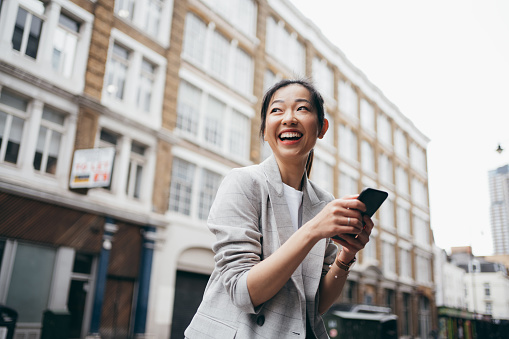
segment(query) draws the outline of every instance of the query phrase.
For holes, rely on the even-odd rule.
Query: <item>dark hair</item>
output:
[[[325,116],[324,109],[324,101],[322,96],[310,81],[302,79],[283,79],[271,87],[265,94],[262,101],[260,135],[262,139],[264,135],[266,119],[268,109],[271,100],[276,91],[284,87],[295,84],[301,85],[309,91],[311,98],[311,103],[316,110],[317,114],[319,130],[323,128]],[[313,150],[311,150],[306,164],[306,170],[309,177],[313,160]]]

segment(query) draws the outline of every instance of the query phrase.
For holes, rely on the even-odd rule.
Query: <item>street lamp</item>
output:
[[[500,155],[504,150],[499,142],[497,149],[496,148],[496,153],[497,151]]]

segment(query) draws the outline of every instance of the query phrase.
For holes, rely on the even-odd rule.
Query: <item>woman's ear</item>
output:
[[[329,123],[327,119],[325,117],[324,120],[322,128],[319,134],[318,133],[318,138],[321,139],[323,138],[329,127]]]

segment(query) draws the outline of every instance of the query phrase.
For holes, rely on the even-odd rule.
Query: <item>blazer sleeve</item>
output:
[[[216,236],[216,241],[212,248],[215,254],[216,269],[220,276],[220,281],[223,285],[232,303],[244,312],[252,314],[259,312],[261,306],[254,308],[247,287],[247,276],[250,269],[261,260],[262,244],[262,235],[259,228],[261,191],[256,182],[247,171],[233,169],[224,179],[219,188],[215,199],[211,207],[207,224],[209,228]]]

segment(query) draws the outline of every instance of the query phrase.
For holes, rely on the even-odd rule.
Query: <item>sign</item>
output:
[[[115,147],[108,147],[106,148],[83,149],[74,151],[73,163],[70,180],[70,188],[82,188],[107,187],[110,185],[112,170],[114,162],[115,151]]]

